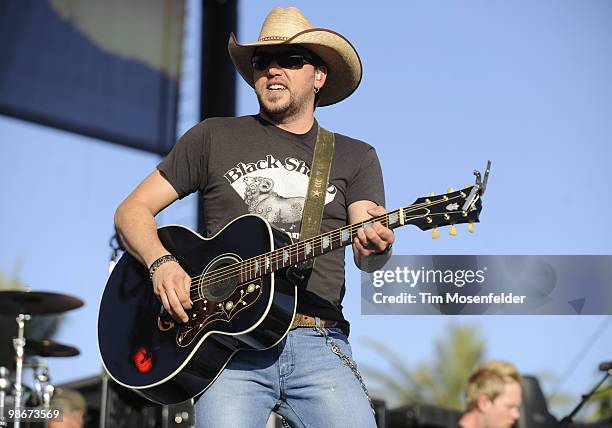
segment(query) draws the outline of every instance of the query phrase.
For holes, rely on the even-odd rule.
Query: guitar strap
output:
[[[322,221],[322,216],[332,162],[335,139],[334,134],[319,126],[315,146],[307,194],[303,210],[302,221],[300,232],[300,241],[319,235]],[[374,407],[360,373],[352,362],[329,337],[326,330],[316,326],[315,330],[325,338],[326,342],[331,345],[332,351],[340,358],[342,362],[350,368],[360,383],[369,401],[373,412]],[[300,269],[312,269],[315,259],[310,259],[300,265]],[[282,418],[282,427],[291,428],[286,419]]]
[[[308,187],[303,212],[300,233],[300,240],[304,240],[315,236],[319,234],[329,178],[331,167],[335,139],[334,134],[319,126],[318,129]],[[312,267],[313,259],[311,259],[310,267]]]

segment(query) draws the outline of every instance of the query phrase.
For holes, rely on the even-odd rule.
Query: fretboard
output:
[[[393,229],[410,223],[410,219],[406,217],[407,208],[400,208],[386,214],[362,222],[356,223],[301,241],[291,244],[270,252],[242,261],[240,269],[240,279],[242,283],[253,279],[302,262],[352,244],[357,234],[358,229],[378,221],[384,226]]]

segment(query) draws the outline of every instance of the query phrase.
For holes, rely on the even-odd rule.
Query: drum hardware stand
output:
[[[34,386],[37,397],[40,400],[38,404],[45,410],[49,410],[55,387],[50,382],[47,358],[43,358],[41,362],[36,361],[32,368],[34,371]]]
[[[0,426],[6,426],[5,411],[5,398],[8,391],[10,394],[11,386],[9,376],[9,372],[7,368],[2,366],[0,369]]]
[[[83,306],[83,301],[75,297],[57,293],[33,291],[27,288],[22,290],[0,290],[0,313],[15,315],[18,328],[17,337],[13,338],[13,345],[15,353],[15,380],[13,385],[14,395],[14,427],[20,428],[24,387],[23,382],[23,368],[30,366],[24,363],[24,354],[32,355],[38,352],[44,357],[51,356],[71,356],[78,355],[78,349],[49,341],[28,340],[28,346],[37,350],[30,349],[26,350],[25,325],[30,320],[32,315],[44,315],[57,314]],[[45,359],[44,368],[38,375],[36,380],[40,387],[40,401],[49,405],[54,388],[49,384],[48,368]],[[10,387],[7,377],[7,369],[0,370],[0,406],[6,407],[6,392]],[[4,427],[6,420],[4,414],[0,413],[0,421]]]
[[[22,380],[23,362],[24,350],[26,343],[24,332],[25,330],[25,322],[30,320],[30,315],[26,314],[20,314],[15,318],[18,325],[18,337],[13,339],[13,344],[16,354],[16,361],[15,382],[14,386],[15,392],[14,411],[15,409],[14,426],[15,428],[19,428],[20,424],[19,415],[22,397]]]

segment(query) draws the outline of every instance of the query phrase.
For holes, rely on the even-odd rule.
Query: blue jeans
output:
[[[241,351],[236,353],[220,376],[196,403],[196,426],[200,428],[221,428],[225,427],[264,428],[272,410],[284,417],[291,427],[318,428],[358,428],[376,427],[374,416],[367,397],[351,369],[334,353],[324,337],[313,328],[298,328],[291,331],[278,345],[263,351]],[[351,348],[346,336],[339,328],[327,328],[328,335],[340,348],[343,354],[352,359]]]

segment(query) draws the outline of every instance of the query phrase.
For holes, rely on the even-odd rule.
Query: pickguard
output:
[[[223,300],[217,301],[205,299],[194,302],[192,309],[188,311],[189,321],[178,326],[177,331],[176,342],[178,346],[183,347],[189,346],[202,330],[209,324],[215,321],[220,321],[229,322],[239,313],[255,303],[262,293],[262,278],[258,279],[239,285],[229,297]]]

